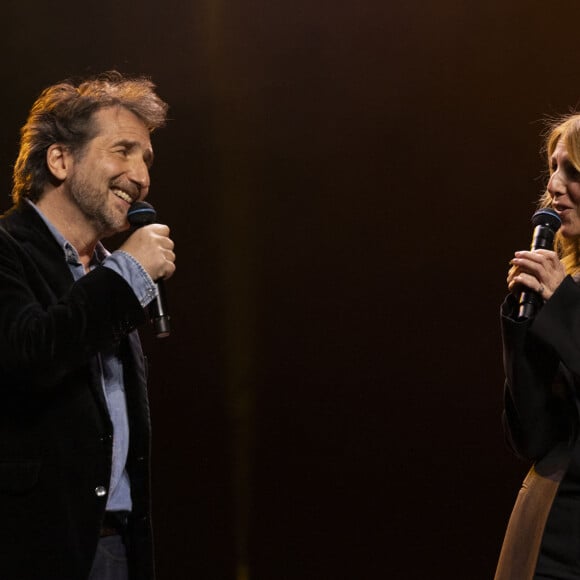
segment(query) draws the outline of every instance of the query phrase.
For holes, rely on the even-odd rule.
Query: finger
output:
[[[151,231],[156,233],[156,234],[164,237],[168,237],[170,232],[170,228],[165,224],[155,223],[148,226],[147,226]]]
[[[541,274],[546,272],[547,268],[547,264],[543,261],[535,261],[530,259],[524,258],[514,258],[513,263],[517,267],[518,273],[525,273],[530,274],[538,278],[541,277]]]
[[[167,250],[173,250],[175,246],[174,241],[169,238],[164,237],[163,239],[162,237],[161,243],[162,247]]]
[[[514,263],[519,264],[523,260],[536,263],[542,263],[546,260],[546,255],[540,251],[519,251],[515,253],[515,257],[513,261]]]
[[[516,275],[519,270],[518,266],[514,265],[512,265],[508,271],[508,276],[512,276]]]
[[[515,272],[517,271],[512,272],[510,271],[506,279],[506,280],[509,285],[519,273],[519,271]]]
[[[538,291],[544,287],[539,279],[532,275],[524,272],[521,273],[512,280],[512,285],[521,285],[533,291]]]
[[[176,267],[174,263],[169,261],[167,261],[163,272],[163,279],[169,279],[174,273],[176,269]]]

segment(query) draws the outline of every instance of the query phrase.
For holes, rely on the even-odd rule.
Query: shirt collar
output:
[[[67,264],[76,266],[80,265],[80,260],[78,252],[71,243],[67,241],[64,237],[35,204],[31,200],[27,199],[25,200],[31,205],[41,218],[63,251]],[[95,251],[91,259],[91,266],[100,265],[109,253],[99,240],[95,248]]]

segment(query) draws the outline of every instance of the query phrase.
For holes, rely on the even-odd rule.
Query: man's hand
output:
[[[170,231],[167,225],[154,223],[138,228],[125,242],[119,249],[128,253],[139,262],[154,281],[170,278],[176,269],[175,262],[174,243],[169,236]]]

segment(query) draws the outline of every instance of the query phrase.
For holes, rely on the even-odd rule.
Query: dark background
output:
[[[173,320],[173,336],[158,342],[147,327],[141,330],[152,368],[151,400],[154,429],[154,479],[158,569],[160,580],[255,580],[491,579],[511,506],[527,466],[508,454],[500,427],[502,379],[498,314],[511,252],[530,245],[530,217],[544,180],[540,133],[544,116],[565,113],[580,100],[580,60],[576,1],[501,0],[465,1],[309,0],[198,0],[59,2],[4,0],[0,25],[3,68],[0,157],[1,210],[10,206],[11,168],[17,153],[19,129],[40,89],[53,82],[112,68],[151,76],[171,108],[169,125],[154,136],[156,155],[150,200],[173,230],[179,268],[167,287]]]

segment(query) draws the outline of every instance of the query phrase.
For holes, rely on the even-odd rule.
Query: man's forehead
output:
[[[93,120],[97,134],[104,135],[108,134],[113,135],[118,135],[122,133],[128,135],[132,134],[140,140],[150,144],[150,133],[145,123],[135,114],[131,111],[121,106],[102,108],[94,114]]]

